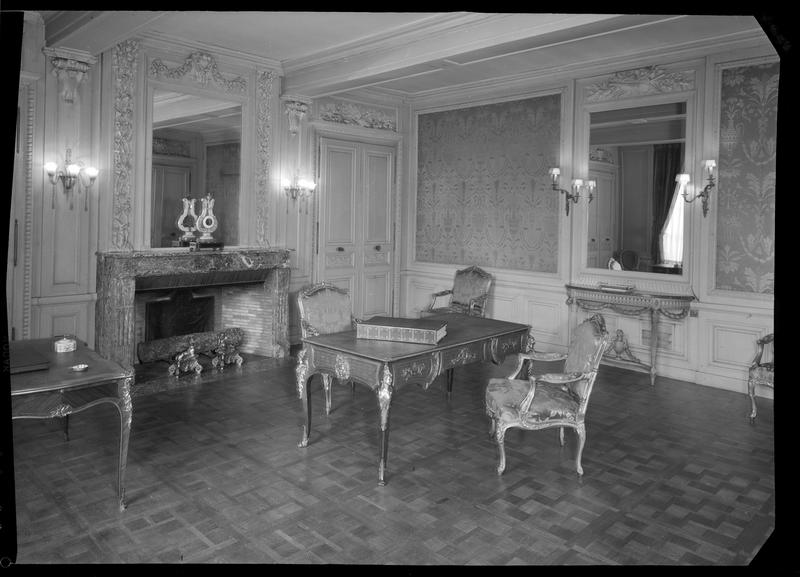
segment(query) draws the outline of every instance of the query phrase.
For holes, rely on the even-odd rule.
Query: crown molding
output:
[[[577,77],[596,76],[630,68],[669,61],[689,60],[704,57],[713,53],[730,52],[734,50],[772,46],[758,31],[736,33],[711,40],[695,41],[685,43],[667,50],[656,48],[625,57],[615,56],[601,57],[572,64],[554,66],[524,73],[488,79],[424,91],[406,95],[407,101],[415,106],[424,105],[457,95],[465,98],[489,90],[496,90],[498,82],[512,90],[516,87],[525,86],[545,78],[549,83],[570,80]],[[386,89],[386,95],[396,96],[397,90]],[[383,89],[378,85],[372,87],[373,91],[380,93]]]

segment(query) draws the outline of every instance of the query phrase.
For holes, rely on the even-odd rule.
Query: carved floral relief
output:
[[[385,130],[397,131],[396,112],[378,109],[378,107],[332,99],[327,99],[319,101],[318,115],[321,120],[338,123]]]
[[[464,264],[545,272],[557,272],[559,196],[552,191],[548,169],[559,164],[561,96],[556,94],[522,100],[423,114],[418,119],[418,156],[416,260],[427,262]]]
[[[775,190],[777,118],[779,63],[772,63],[723,69],[721,79],[720,138],[719,147],[719,178],[716,192],[717,200],[716,289],[756,293],[774,293],[775,213]]]

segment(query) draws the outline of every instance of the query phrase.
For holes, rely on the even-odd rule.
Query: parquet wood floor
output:
[[[483,389],[488,379],[504,371],[491,366],[457,370],[452,399],[448,404],[442,377],[427,392],[414,386],[401,390],[393,400],[386,486],[377,486],[377,413],[375,396],[363,387],[335,386],[332,413],[326,417],[320,381],[312,382],[313,424],[310,446],[299,449],[301,408],[295,392],[292,360],[271,360],[261,372],[241,373],[229,368],[218,382],[135,398],[127,474],[128,511],[118,512],[115,495],[118,417],[110,407],[96,407],[70,418],[70,441],[64,441],[59,420],[25,420],[13,422],[19,563],[227,563],[459,565],[563,564],[744,565],[751,561],[775,527],[775,488],[772,401],[760,399],[756,425],[749,424],[747,396],[660,377],[652,389],[645,374],[602,366],[588,412],[583,480],[574,471],[575,438],[568,430],[566,447],[559,447],[557,431],[510,430],[506,436],[507,470],[501,478],[495,474],[496,447],[488,435],[488,420],[483,411]]]

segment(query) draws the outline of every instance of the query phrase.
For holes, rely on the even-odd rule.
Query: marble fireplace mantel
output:
[[[264,296],[271,301],[272,313],[271,334],[266,336],[271,342],[272,356],[281,357],[288,355],[288,291],[290,282],[289,251],[285,249],[232,248],[219,251],[200,251],[190,252],[186,249],[166,249],[128,252],[118,251],[97,253],[97,296],[95,321],[96,333],[96,348],[100,355],[129,366],[135,363],[135,327],[134,300],[137,290],[177,286],[201,286],[230,284],[240,282],[263,282]]]

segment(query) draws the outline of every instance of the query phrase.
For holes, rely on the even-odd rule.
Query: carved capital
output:
[[[305,117],[308,111],[308,105],[307,103],[295,100],[286,100],[284,103],[284,109],[288,119],[288,126],[290,134],[294,135],[298,133],[300,124]]]
[[[73,103],[78,89],[85,75],[97,61],[95,57],[83,51],[61,48],[53,48],[45,47],[42,52],[48,57],[52,66],[52,74],[58,78],[61,91],[62,100],[67,103]]]

